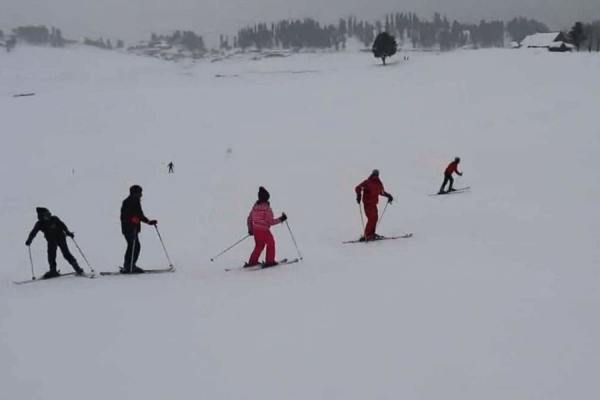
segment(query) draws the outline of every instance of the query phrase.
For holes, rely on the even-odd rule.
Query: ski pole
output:
[[[252,235],[248,234],[236,242],[232,245],[227,248],[215,256],[211,258],[210,259],[211,262],[214,262],[215,258],[216,259],[230,250],[242,242],[246,239]]]
[[[382,221],[388,206],[389,202],[387,202],[382,213],[381,217],[379,218],[378,225],[380,225]]]
[[[287,220],[285,222],[292,239],[293,242],[297,251],[299,259],[302,260],[303,258],[301,254],[294,236]]]
[[[34,266],[31,252],[31,248],[32,247],[28,246],[28,251],[30,263],[32,276],[32,280],[35,280],[36,278],[34,272]]]
[[[363,233],[365,229],[365,227],[364,218],[362,209],[359,202],[358,206],[361,219],[362,229]]]
[[[163,240],[161,235],[158,229],[157,225],[154,225],[156,231],[160,241],[166,257],[169,264],[169,267],[173,268],[173,265],[169,256]]]
[[[78,250],[78,251],[86,263],[91,272],[93,273],[95,272],[93,268],[90,264],[88,260],[80,247],[74,238],[75,237],[71,237],[71,239],[75,245]]]

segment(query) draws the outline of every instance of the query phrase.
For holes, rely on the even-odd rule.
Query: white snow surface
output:
[[[460,51],[438,55],[411,53],[409,62],[399,56],[383,69],[369,53],[306,54],[252,61],[247,56],[216,63],[179,64],[86,48],[56,49],[22,47],[9,54],[0,51],[0,107],[3,141],[0,152],[2,230],[0,244],[0,386],[3,399],[101,400],[112,399],[402,399],[513,400],[590,399],[597,396],[600,325],[598,210],[600,200],[599,55],[497,50]],[[66,278],[20,286],[11,283],[31,276],[24,240],[36,220],[35,206],[45,206],[65,221],[97,271],[114,270],[121,262],[125,244],[120,232],[119,209],[131,183],[144,186],[143,206],[148,217],[156,218],[177,271],[173,274],[129,277]],[[301,263],[259,271],[223,271],[244,263],[253,247],[250,239],[212,263],[208,259],[246,234],[245,220],[260,184],[269,188],[275,214],[285,211],[304,257]],[[388,191],[396,197],[377,230],[386,235],[414,232],[413,239],[354,245],[340,243],[360,235],[360,219],[353,188],[376,167]],[[455,186],[472,186],[470,193],[428,197],[440,187],[443,167],[457,155],[464,173]],[[154,229],[143,228],[141,267],[158,267],[167,265]],[[285,225],[274,227],[278,258],[297,255]],[[41,233],[31,246],[38,276],[46,270],[45,242]],[[166,174],[166,164],[173,160],[176,174]],[[71,271],[59,254],[61,271]],[[32,98],[11,96],[34,91]]]

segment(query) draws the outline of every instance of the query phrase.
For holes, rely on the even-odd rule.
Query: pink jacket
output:
[[[268,231],[270,228],[270,226],[277,224],[281,222],[279,218],[274,218],[273,212],[268,203],[258,203],[253,206],[247,219],[247,223],[249,232],[262,231]]]

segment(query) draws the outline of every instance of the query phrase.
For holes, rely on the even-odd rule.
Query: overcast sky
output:
[[[477,22],[481,19],[496,18],[506,20],[518,15],[536,18],[548,24],[551,29],[562,29],[568,27],[576,20],[588,21],[600,18],[600,0],[0,0],[0,29],[8,29],[25,24],[45,24],[62,28],[65,37],[78,38],[83,35],[97,37],[122,38],[129,42],[146,38],[150,32],[167,32],[176,29],[193,30],[202,34],[211,42],[218,33],[231,34],[243,25],[263,21],[267,22],[282,18],[312,17],[324,22],[336,22],[339,16],[355,15],[370,20],[382,17],[386,12],[399,11],[413,11],[430,19],[434,10],[464,22]]]

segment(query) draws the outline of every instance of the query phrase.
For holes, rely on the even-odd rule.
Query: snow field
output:
[[[600,61],[596,55],[499,50],[464,51],[438,55],[416,53],[383,69],[368,54],[299,54],[288,58],[253,61],[243,57],[218,63],[176,64],[83,48],[60,50],[23,47],[10,54],[0,53],[0,103],[4,140],[0,156],[3,267],[0,271],[0,386],[11,399],[366,399],[560,399],[593,397],[600,331],[598,277],[598,154],[600,143],[596,112],[600,81],[596,76]],[[177,273],[142,277],[70,278],[17,287],[11,281],[29,277],[25,240],[35,221],[35,206],[46,206],[68,224],[96,270],[111,270],[121,263],[124,246],[118,219],[120,204],[132,183],[143,185],[145,214],[157,219]],[[250,239],[212,263],[208,259],[246,234],[245,220],[260,184],[270,189],[274,213],[286,212],[305,260],[298,264],[251,273],[223,271],[244,262],[253,247]],[[387,190],[396,198],[379,227],[379,234],[416,233],[412,239],[366,245],[341,245],[360,234],[360,220],[352,188],[377,167]],[[455,186],[473,186],[470,193],[441,197],[426,196],[439,188],[443,166],[459,154],[464,175]],[[167,264],[154,230],[143,229],[140,267],[158,267]],[[296,253],[285,226],[274,227],[278,257],[294,257]],[[38,275],[46,269],[44,238],[38,235],[32,247]],[[166,163],[175,162],[175,175],[166,175]],[[33,98],[12,98],[21,92],[37,92]],[[62,271],[70,269],[58,256]]]

